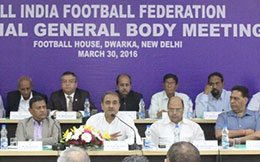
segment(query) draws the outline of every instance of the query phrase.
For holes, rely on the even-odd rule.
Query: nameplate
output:
[[[124,151],[128,151],[128,144],[124,141],[104,141],[104,151],[119,151],[117,150]]]
[[[260,150],[260,140],[247,140],[246,143],[246,149],[249,150]]]
[[[218,115],[222,112],[204,112],[204,119],[212,119],[210,120],[214,119],[217,119],[218,117]]]
[[[24,119],[29,117],[32,115],[28,112],[24,112],[12,111],[10,113],[10,119]]]
[[[18,150],[21,151],[42,151],[42,141],[18,141]]]
[[[218,150],[218,144],[217,140],[205,140],[207,141],[201,140],[196,140],[198,141],[194,141],[192,142],[194,146],[198,148],[198,150]]]
[[[56,113],[56,119],[63,120],[75,120],[76,118],[76,113],[78,112],[66,112],[60,111],[62,112],[58,111]]]
[[[119,111],[118,114],[122,114],[126,115],[131,118],[131,119],[136,120],[137,113],[135,112],[137,111]]]

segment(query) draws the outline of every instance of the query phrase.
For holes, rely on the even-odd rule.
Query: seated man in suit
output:
[[[230,99],[231,108],[232,110],[225,112],[221,113],[218,117],[215,127],[215,135],[217,139],[221,139],[222,135],[222,130],[224,125],[227,125],[229,132],[230,143],[232,144],[233,140],[232,139],[237,137],[241,137],[240,141],[245,144],[246,140],[253,140],[260,139],[260,127],[259,112],[248,110],[246,107],[247,101],[248,103],[249,92],[247,88],[243,86],[234,86],[232,89]]]
[[[117,76],[117,82],[116,80],[117,86],[117,91],[115,91],[119,94],[120,100],[120,109],[118,110],[125,111],[139,111],[139,103],[141,98],[143,98],[142,94],[136,92],[132,90],[131,89],[131,77],[127,74],[121,74]]]
[[[180,135],[179,140],[182,141],[192,142],[196,140],[205,140],[204,133],[200,126],[196,123],[188,119],[183,118],[184,106],[183,101],[180,97],[176,96],[174,96],[169,99],[168,106],[168,118],[167,118],[154,122],[151,127],[151,142],[156,148],[159,144],[162,145],[166,145],[166,147],[170,147],[174,142],[175,139],[174,134],[176,125],[178,125],[180,129]]]
[[[134,133],[132,129],[130,128],[116,117],[115,118],[115,114],[117,116],[129,125],[135,130],[137,138],[138,143],[141,143],[141,139],[136,128],[133,120],[127,116],[123,114],[118,114],[119,109],[120,105],[119,98],[118,94],[115,92],[110,92],[110,91],[105,93],[102,97],[101,102],[102,100],[101,106],[104,113],[99,113],[90,117],[87,121],[86,124],[87,126],[91,126],[95,128],[96,130],[100,130],[102,134],[106,131],[110,134],[112,140],[126,141],[129,145],[134,143]]]
[[[163,79],[163,86],[164,90],[153,95],[151,99],[151,102],[149,110],[149,116],[152,118],[160,118],[162,117],[162,113],[167,111],[167,105],[170,97],[171,98],[172,96],[176,96],[181,97],[184,103],[184,118],[185,116],[186,118],[188,109],[192,109],[192,102],[189,97],[189,96],[183,93],[176,92],[176,91],[178,87],[178,78],[176,75],[172,74],[166,74]]]
[[[17,126],[16,132],[16,136],[19,142],[20,141],[26,141],[30,140],[37,141],[42,141],[44,146],[45,145],[50,145],[54,144],[58,142],[58,136],[60,136],[59,132],[60,128],[58,121],[55,125],[55,121],[47,116],[47,109],[45,99],[40,96],[36,96],[31,99],[30,100],[30,106],[29,110],[32,116],[32,117],[27,118],[20,121],[19,122]]]
[[[85,99],[88,98],[90,102],[90,112],[92,109],[96,109],[90,98],[90,95],[88,91],[82,90],[77,88],[78,84],[77,83],[77,76],[72,72],[67,71],[69,72],[64,72],[61,77],[61,87],[62,89],[52,93],[50,97],[48,108],[52,110],[52,114],[56,116],[56,111],[77,111],[77,116],[81,116],[83,115]]]
[[[24,76],[18,80],[18,90],[16,91],[9,92],[7,95],[7,103],[6,116],[9,117],[10,115],[10,111],[29,112],[28,110],[29,106],[29,100],[35,96],[42,96],[45,100],[47,104],[47,96],[33,90],[33,83],[30,77]]]
[[[215,73],[211,73],[208,77],[208,82],[206,86],[205,87],[204,92],[202,92],[197,96],[195,101],[196,105],[195,106],[196,116],[200,118],[203,118],[204,112],[216,112],[227,111],[231,110],[230,103],[230,96],[231,92],[224,89],[224,80],[223,75],[218,72],[213,72]]]

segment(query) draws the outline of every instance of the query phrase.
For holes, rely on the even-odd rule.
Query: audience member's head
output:
[[[78,85],[77,82],[77,75],[76,77],[75,73],[67,71],[68,72],[64,72],[61,77],[61,85],[62,89],[65,94],[70,95],[74,93]]]
[[[117,82],[116,80],[117,86],[117,88],[120,94],[121,95],[122,95],[125,99],[131,90],[131,77],[127,74],[121,74],[117,76]]]
[[[178,77],[176,75],[172,74],[166,74],[163,79],[163,87],[165,91],[169,98],[169,96],[174,96],[176,89],[177,91],[178,85]]]
[[[167,159],[164,161],[169,162],[200,162],[200,153],[198,149],[195,146],[188,142],[177,142],[179,143],[174,143],[170,148],[167,153]]]
[[[124,158],[122,162],[149,162],[149,161],[145,156],[141,156],[133,155],[134,156],[129,156]]]
[[[58,158],[57,162],[90,162],[90,159],[86,151],[80,148],[76,147],[71,147],[73,148],[69,148],[62,152],[61,156]]]
[[[32,91],[33,85],[31,78],[27,76],[23,76],[19,78],[18,83],[18,89],[21,94],[25,100],[29,99]]]

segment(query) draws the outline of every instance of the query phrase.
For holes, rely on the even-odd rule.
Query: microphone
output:
[[[61,143],[60,142],[61,137],[59,136],[61,136],[61,132],[60,128],[57,124],[56,121],[56,117],[52,115],[51,118],[52,119],[54,120],[54,124],[58,130],[58,142],[56,144],[52,145],[52,150],[65,150],[65,145]]]
[[[133,129],[135,128],[133,128],[128,124],[125,122],[120,118],[116,115],[115,114],[111,114],[111,117],[115,118],[116,117],[118,119],[127,126],[133,130],[134,134],[134,144],[130,145],[129,146],[129,150],[141,150],[142,149],[142,145],[138,145],[136,139],[137,139],[135,130]]]

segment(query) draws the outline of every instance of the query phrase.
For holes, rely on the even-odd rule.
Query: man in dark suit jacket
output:
[[[127,74],[121,74],[117,76],[117,82],[116,80],[118,90],[116,91],[119,95],[120,99],[120,109],[118,110],[125,111],[139,111],[139,103],[141,98],[143,98],[142,94],[139,93],[132,90],[131,89],[131,77]]]
[[[86,98],[88,98],[90,102],[90,111],[94,109],[96,109],[90,98],[90,95],[88,91],[82,90],[77,88],[77,79],[76,75],[72,72],[64,72],[61,77],[61,85],[62,89],[54,92],[51,94],[50,99],[48,106],[49,109],[51,109],[53,114],[56,115],[55,111],[71,111],[69,108],[70,101],[69,97],[71,97],[72,103],[72,111],[77,111],[77,116],[81,116],[82,115],[79,111],[84,111],[84,103]]]
[[[31,78],[26,76],[22,76],[18,81],[18,90],[16,91],[12,91],[7,94],[7,103],[6,116],[9,117],[10,115],[10,111],[24,111],[28,109],[29,109],[29,100],[34,96],[40,96],[44,98],[46,103],[47,103],[47,96],[38,92],[32,90],[33,86],[33,84]]]

